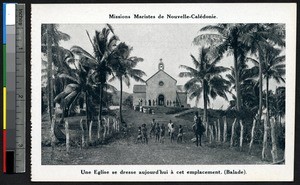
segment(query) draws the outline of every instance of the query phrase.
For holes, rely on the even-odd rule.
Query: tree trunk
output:
[[[209,125],[208,129],[209,127],[209,143],[211,144],[213,142],[214,138],[213,130],[212,125]]]
[[[262,103],[263,99],[262,100],[263,93],[263,89],[262,70],[263,58],[262,54],[263,52],[261,48],[259,46],[259,104],[258,115],[258,119],[257,117],[258,124],[261,124],[262,111],[263,101]],[[268,90],[267,93],[268,95]]]
[[[272,148],[271,153],[272,155],[273,163],[277,162],[278,157],[277,152],[276,136],[275,131],[276,130],[275,126],[276,126],[274,118],[271,118],[270,122],[271,124],[271,132]]]
[[[80,120],[81,135],[81,148],[85,147],[85,142],[86,144],[85,139],[85,133],[83,125],[82,121],[83,123],[83,119]]]
[[[109,118],[108,116],[106,124],[107,126],[107,135],[109,135],[111,131],[110,131]]]
[[[234,143],[234,136],[235,130],[235,126],[237,119],[236,117],[233,123],[232,122],[231,134],[230,147],[233,147]]]
[[[47,62],[48,66],[47,71],[47,76],[48,82],[47,80],[48,86],[48,108],[49,118],[50,122],[52,122],[53,110],[53,91],[52,70],[52,41],[50,33],[52,29],[52,25],[48,23],[47,28]]]
[[[269,89],[268,78],[267,76],[266,83],[266,92],[267,90],[266,95],[266,116],[264,122],[264,128],[263,143],[262,156],[262,160],[265,160],[266,156],[267,140],[268,131],[269,119],[269,112],[268,108],[269,110],[268,101],[268,91]],[[260,61],[260,65],[262,62],[263,61]]]
[[[99,116],[98,115],[98,119],[97,132],[97,138],[99,141],[100,137],[101,125]]]
[[[93,122],[91,119],[89,126],[89,143],[92,143],[92,128]]]
[[[99,112],[100,124],[103,125],[102,122],[102,113],[103,103],[102,105],[103,101],[102,103],[103,95],[103,85],[104,84],[100,83],[100,101]]]
[[[254,138],[256,123],[256,118],[254,118],[253,121],[253,123],[251,131],[251,140],[250,141],[248,153],[251,154],[251,150],[253,145]]]
[[[206,82],[207,81],[203,80],[204,87],[203,88],[203,102],[204,106],[203,115],[203,121],[205,125],[206,129],[205,134],[206,138],[208,134],[207,131],[208,133],[208,125],[207,110],[207,100],[208,102],[206,94],[207,93],[206,90]]]
[[[263,143],[262,156],[262,160],[265,160],[266,158],[267,143],[267,138],[268,130],[268,126],[266,120],[264,120],[264,128]]]
[[[223,117],[224,121],[224,125],[223,136],[223,143],[226,143],[227,139],[227,121],[226,116]]]
[[[218,142],[221,142],[221,130],[220,127],[221,129],[220,124],[220,120],[218,118]]]
[[[242,120],[239,120],[240,126],[240,149],[242,152],[243,140],[244,129]]]
[[[54,151],[55,144],[56,140],[55,133],[54,134],[55,130],[54,132],[55,127],[56,117],[54,114],[52,121],[51,119],[51,128],[50,132],[51,142],[51,151],[52,149],[51,154],[51,159],[53,159]]]
[[[67,118],[65,121],[65,127],[66,141],[66,151],[68,155],[70,151],[70,139],[69,126]]]
[[[215,135],[215,139],[217,142],[218,138],[218,130],[217,125],[215,120],[214,122]]]
[[[269,79],[270,78],[266,77],[266,92],[267,90],[266,97],[266,117],[267,125],[270,125],[270,121],[269,110],[269,93],[268,95],[269,87]]]
[[[106,138],[107,130],[106,123],[106,119],[104,117],[104,124],[103,125],[104,129],[103,136],[103,140],[107,139]]]
[[[122,91],[123,87],[122,82],[122,78],[123,77],[119,78],[120,82],[120,96],[119,111],[120,111],[119,114],[120,120],[122,123],[123,118],[122,120],[122,93],[123,95]]]
[[[239,113],[241,105],[240,87],[239,70],[238,59],[237,48],[235,48],[233,52],[234,54],[234,69],[235,77],[236,97],[236,104],[237,112]]]

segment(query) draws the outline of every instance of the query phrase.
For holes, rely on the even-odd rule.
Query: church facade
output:
[[[177,80],[164,71],[164,65],[161,59],[158,67],[158,71],[147,80],[145,84],[141,85],[134,85],[133,90],[133,105],[136,106],[140,105],[141,106],[157,106],[180,107],[187,107],[187,93],[184,89],[182,85],[177,85]]]

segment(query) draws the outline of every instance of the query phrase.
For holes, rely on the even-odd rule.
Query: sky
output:
[[[190,79],[186,78],[180,78],[179,73],[184,70],[178,66],[183,65],[194,67],[190,55],[193,54],[198,60],[198,54],[199,46],[192,44],[192,40],[199,34],[199,30],[206,24],[112,24],[115,34],[119,37],[120,41],[125,43],[133,48],[131,56],[143,57],[144,61],[138,64],[136,68],[143,70],[148,75],[143,78],[146,80],[157,72],[160,59],[162,59],[164,66],[165,73],[166,72],[177,80],[177,85],[183,85]],[[95,30],[101,30],[106,25],[100,24],[59,24],[59,30],[70,35],[71,39],[68,41],[61,41],[60,44],[63,48],[69,49],[75,45],[81,46],[84,49],[90,53],[93,53],[91,44],[86,33],[87,30],[92,38],[95,34]],[[218,98],[210,103],[210,108],[218,109],[222,107],[224,109],[228,107],[228,102],[220,98]],[[226,56],[220,61],[219,65],[229,67],[233,65],[233,56]],[[132,78],[130,87],[123,86],[123,90],[132,94],[133,85],[142,83],[135,82]],[[118,81],[111,82],[118,90],[120,85]],[[203,99],[199,100],[198,107],[203,107]],[[196,104],[194,100],[188,100],[192,107]],[[229,94],[229,99],[231,99]]]

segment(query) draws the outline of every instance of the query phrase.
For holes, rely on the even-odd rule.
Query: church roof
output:
[[[148,81],[157,74],[161,71],[163,72],[177,82],[177,80],[175,79],[170,75],[163,70],[160,70],[158,71],[145,81],[147,82]]]
[[[133,92],[136,93],[146,93],[146,85],[134,85],[133,88]]]
[[[178,85],[176,86],[177,88],[177,92],[180,93],[186,93],[186,91],[183,85]]]

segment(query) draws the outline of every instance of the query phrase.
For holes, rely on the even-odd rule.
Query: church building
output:
[[[177,85],[177,80],[164,71],[164,65],[161,58],[158,67],[158,71],[148,79],[144,85],[134,85],[133,90],[133,105],[136,106],[140,105],[141,106],[156,106],[179,107],[187,107],[187,93],[182,85]]]

